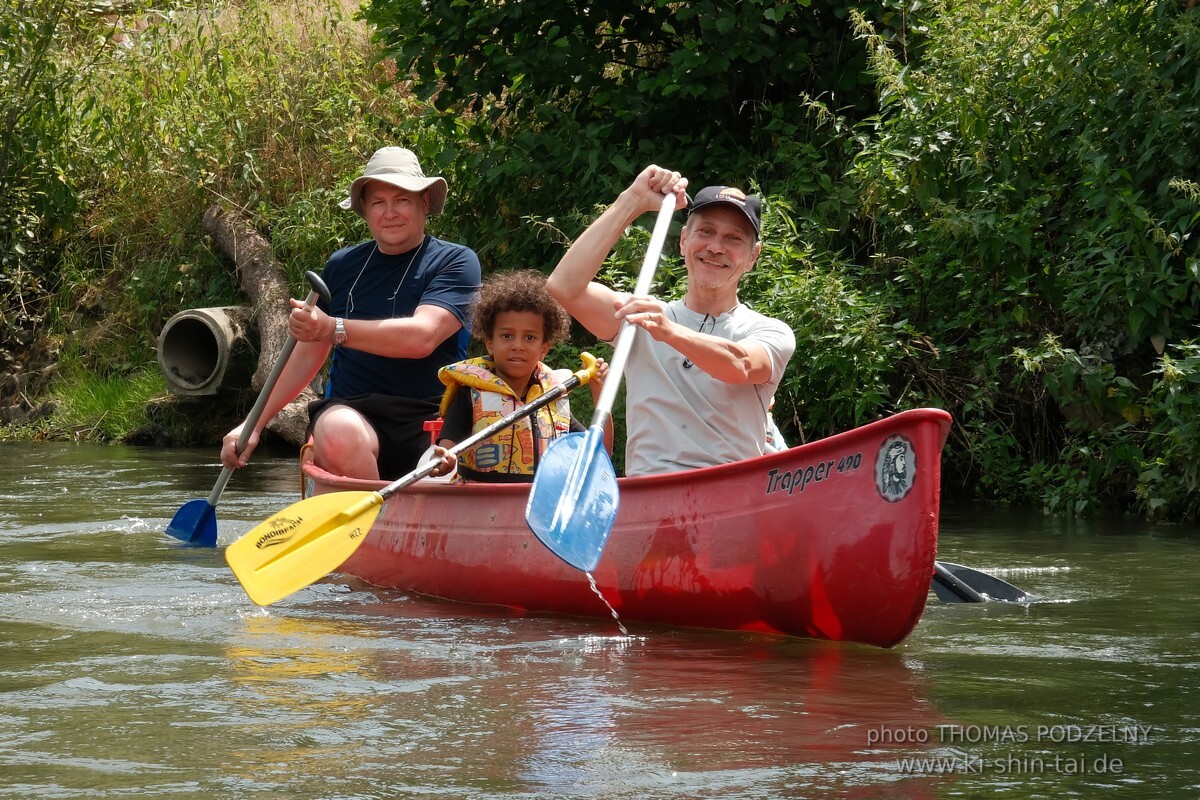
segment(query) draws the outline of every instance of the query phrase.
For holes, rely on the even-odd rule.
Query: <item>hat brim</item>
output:
[[[443,212],[448,189],[447,182],[439,176],[420,178],[399,175],[382,174],[358,177],[351,185],[347,197],[340,202],[339,207],[350,210],[363,217],[362,198],[365,184],[369,181],[378,181],[412,192],[424,192],[428,189],[430,216]]]

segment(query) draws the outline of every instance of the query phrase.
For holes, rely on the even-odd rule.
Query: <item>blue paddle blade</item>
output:
[[[202,547],[216,547],[217,531],[215,508],[207,499],[197,499],[185,503],[176,513],[166,530],[168,534],[187,543]]]
[[[526,507],[526,521],[531,530],[544,545],[571,566],[586,572],[592,571],[598,563],[617,514],[619,495],[614,468],[604,447],[602,426],[594,426],[585,433],[571,433],[553,442],[540,461]]]

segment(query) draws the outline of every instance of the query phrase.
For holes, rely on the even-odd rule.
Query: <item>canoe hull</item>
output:
[[[742,462],[669,475],[620,479],[620,510],[594,577],[600,592],[624,622],[753,631],[892,646],[906,638],[924,611],[936,552],[940,490],[940,455],[950,427],[950,415],[935,409],[917,409],[800,447]],[[389,497],[366,540],[338,570],[374,584],[451,600],[504,606],[524,612],[606,617],[612,614],[591,589],[585,575],[564,563],[538,541],[523,522],[528,485],[452,485],[424,482]],[[311,493],[379,488],[384,484],[339,478],[306,464],[306,483]]]

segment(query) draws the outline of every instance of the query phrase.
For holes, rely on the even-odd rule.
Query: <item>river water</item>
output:
[[[1200,530],[1111,519],[1067,522],[1029,512],[944,508],[940,557],[988,571],[1046,600],[1027,606],[931,603],[911,637],[893,650],[754,635],[628,626],[627,636],[610,620],[521,617],[380,590],[336,574],[266,610],[250,603],[219,551],[270,513],[298,500],[298,477],[293,460],[264,458],[234,475],[218,507],[219,549],[191,549],[162,533],[175,511],[187,500],[207,497],[220,471],[215,452],[36,444],[0,444],[0,798],[818,798],[1200,798]]]

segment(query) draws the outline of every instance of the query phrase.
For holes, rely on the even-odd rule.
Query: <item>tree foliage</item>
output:
[[[375,25],[384,56],[394,60],[419,97],[428,98],[440,122],[463,132],[462,146],[439,153],[441,171],[478,177],[467,184],[491,193],[491,204],[468,198],[467,205],[494,212],[473,219],[485,257],[491,249],[489,238],[505,239],[520,216],[604,202],[646,163],[664,163],[703,183],[745,184],[762,170],[778,181],[792,165],[774,158],[780,146],[807,137],[802,98],[820,96],[833,106],[861,116],[874,108],[864,49],[851,35],[849,9],[863,6],[894,41],[902,41],[907,19],[898,0],[853,3],[836,0],[701,0],[697,2],[614,0],[584,3],[573,0],[465,3],[454,0],[381,0],[365,7],[366,18]]]
[[[743,284],[743,301],[792,325],[800,345],[779,389],[775,412],[794,444],[900,409],[925,404],[947,408],[957,420],[943,463],[946,492],[1041,503],[1055,512],[1117,507],[1159,517],[1194,518],[1200,513],[1200,344],[1200,253],[1197,249],[1200,11],[1191,0],[953,0],[628,2],[378,0],[363,11],[377,26],[374,52],[347,0],[312,7],[292,0],[251,0],[218,8],[157,9],[151,28],[113,48],[102,17],[65,0],[15,0],[0,9],[0,107],[7,119],[0,174],[3,302],[61,286],[53,335],[81,343],[73,370],[100,373],[87,395],[108,406],[149,357],[157,327],[179,308],[235,301],[234,277],[198,227],[203,208],[218,202],[250,213],[297,279],[342,242],[366,235],[357,218],[335,209],[346,185],[376,146],[400,143],[417,151],[427,172],[448,176],[451,200],[433,230],[479,250],[486,268],[549,267],[603,204],[648,161],[679,168],[697,185],[730,181],[765,197],[763,255]],[[601,275],[617,287],[631,281],[649,233],[636,228],[620,242]],[[654,292],[666,298],[682,292],[684,267],[669,256]],[[555,354],[569,363],[591,340],[575,339]]]
[[[1037,494],[1073,482],[1090,502],[1128,494],[1166,441],[1154,433],[1138,402],[1151,388],[1153,372],[1166,348],[1193,340],[1200,310],[1200,252],[1195,234],[1200,217],[1192,179],[1200,167],[1200,80],[1200,16],[1183,2],[1136,3],[1003,1],[984,4],[957,1],[940,6],[919,64],[905,65],[863,21],[879,82],[882,111],[868,127],[851,176],[876,231],[874,273],[892,283],[906,319],[930,337],[936,357],[912,364],[923,397],[953,410],[977,479],[996,493],[1018,494],[1022,473],[1038,464],[1057,463],[1064,469],[1023,483]],[[1082,451],[1097,463],[1080,468],[1076,454]],[[1116,433],[1122,447],[1099,443]]]

